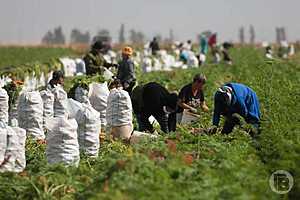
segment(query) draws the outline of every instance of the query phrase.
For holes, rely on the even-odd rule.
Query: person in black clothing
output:
[[[160,50],[159,44],[156,37],[155,36],[150,44],[150,46],[152,53],[152,55],[156,55],[158,53],[156,52]]]
[[[59,71],[54,71],[52,75],[52,79],[49,81],[48,86],[49,89],[54,88],[57,84],[58,86],[58,84],[63,86],[64,84],[64,75],[63,71],[57,70]]]
[[[138,123],[139,127],[139,131],[147,131],[154,132],[154,129],[152,125],[149,121],[149,117],[152,115],[158,122],[162,131],[166,133],[171,131],[175,131],[176,121],[176,114],[177,102],[178,98],[177,94],[169,93],[164,87],[159,84],[154,82],[151,82],[142,86],[138,86],[133,90],[131,98],[134,112],[137,118]]]
[[[233,46],[232,44],[228,42],[224,42],[223,45],[223,49],[222,51],[223,55],[223,59],[225,62],[226,63],[230,65],[232,65],[232,60],[229,54],[229,49],[233,47]]]
[[[136,81],[134,69],[134,64],[132,60],[131,61],[131,57],[133,53],[133,51],[131,47],[125,47],[122,51],[122,59],[118,67],[117,78],[120,80],[123,87],[125,91],[127,91],[130,95],[132,90],[132,89],[135,85]]]
[[[179,94],[178,107],[177,113],[179,113],[179,123],[181,120],[182,114],[184,109],[186,109],[195,114],[199,114],[198,113],[197,107],[198,109],[200,107],[203,111],[207,112],[209,110],[205,102],[204,97],[203,87],[206,81],[206,77],[203,75],[198,74],[194,76],[193,81],[193,82],[187,85],[182,88]]]

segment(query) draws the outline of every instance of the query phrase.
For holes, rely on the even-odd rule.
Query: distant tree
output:
[[[45,44],[65,44],[65,42],[66,40],[61,27],[60,25],[59,27],[55,28],[53,32],[52,31],[48,31],[42,39],[42,43]]]
[[[245,34],[244,27],[240,27],[239,32],[239,39],[241,44],[244,44],[245,42]]]
[[[133,29],[132,28],[129,32],[129,38],[131,43],[136,44],[140,44],[144,43],[145,39],[145,37],[144,33],[140,31],[136,31]]]
[[[71,32],[70,38],[70,42],[72,43],[76,43],[87,44],[90,42],[90,34],[87,30],[85,33],[83,33],[78,29],[74,28]]]
[[[101,41],[110,43],[112,39],[110,35],[110,34],[109,30],[105,29],[100,29],[97,33],[93,38],[93,42],[100,40]]]
[[[119,43],[121,44],[125,43],[125,25],[123,24],[122,23],[120,28],[119,35]]]
[[[253,25],[250,25],[249,33],[250,35],[250,44],[254,44],[255,42],[255,36],[256,38],[255,30]]]
[[[42,43],[45,44],[53,44],[54,38],[54,36],[52,32],[50,31],[49,31],[43,36],[42,41]]]

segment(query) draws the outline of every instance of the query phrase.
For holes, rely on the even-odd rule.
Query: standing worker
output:
[[[86,74],[89,75],[93,75],[98,73],[102,75],[105,70],[105,68],[110,68],[108,67],[116,66],[110,63],[107,63],[103,56],[104,53],[107,47],[101,41],[97,41],[92,45],[91,50],[83,59],[85,63],[86,69]]]
[[[152,53],[152,55],[157,55],[157,51],[161,50],[160,49],[159,44],[156,37],[155,36],[150,44],[150,46]]]
[[[130,96],[133,87],[135,86],[136,80],[134,67],[134,63],[131,58],[133,52],[132,48],[127,46],[128,47],[123,48],[122,53],[122,59],[119,63],[117,75],[117,78],[120,80],[123,87],[125,91],[127,91],[129,94]]]
[[[145,131],[154,132],[154,129],[152,125],[149,121],[149,117],[152,115],[158,122],[162,131],[166,133],[170,131],[175,131],[176,127],[176,115],[177,101],[178,99],[177,94],[169,93],[164,87],[159,84],[154,82],[150,82],[149,84],[143,85],[138,86],[133,90],[131,100],[132,98],[132,103],[134,112],[137,118],[138,123],[139,127],[139,131]]]
[[[250,88],[245,85],[237,83],[228,83],[218,89],[219,90],[215,93],[214,102],[214,113],[213,117],[214,133],[216,130],[216,128],[219,124],[221,114],[225,117],[225,122],[222,131],[222,133],[228,134],[231,133],[235,125],[241,125],[241,122],[239,116],[243,117],[247,123],[252,124],[253,128],[250,133],[251,135],[259,133],[260,115],[259,101],[257,97],[255,92]]]
[[[183,87],[180,92],[179,95],[178,105],[179,105],[177,112],[178,112],[178,120],[180,123],[183,113],[184,109],[185,109],[192,113],[197,114],[198,114],[198,112],[197,108],[201,108],[203,111],[208,112],[209,109],[206,104],[204,99],[204,95],[203,88],[205,84],[206,80],[206,78],[204,75],[196,74],[193,79],[193,82]]]

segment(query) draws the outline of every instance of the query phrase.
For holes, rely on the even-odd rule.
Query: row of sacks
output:
[[[76,100],[68,99],[69,106],[65,107],[65,111],[68,115],[55,116],[46,121],[47,134],[46,139],[47,146],[46,151],[47,160],[49,164],[58,163],[63,163],[67,165],[78,165],[80,158],[79,154],[80,150],[90,157],[97,157],[100,146],[99,137],[101,128],[106,129],[107,131],[107,135],[133,143],[140,141],[140,139],[146,137],[155,138],[158,136],[140,132],[133,131],[132,114],[132,107],[131,100],[128,93],[120,88],[115,88],[110,91],[107,99],[106,118],[106,123],[103,128],[101,125],[100,114],[91,104],[88,96],[89,92],[80,87],[75,90],[82,95],[75,97]],[[90,86],[90,88],[96,87],[96,89],[107,86],[106,82],[102,84],[96,83],[91,84],[97,86]]]
[[[181,68],[185,69],[189,67],[196,67],[199,65],[199,61],[194,52],[190,51],[186,51],[186,50],[180,53],[179,58],[180,56],[180,60],[178,60],[172,55],[168,54],[165,50],[162,50],[158,52],[156,57],[150,56],[146,56],[141,59],[142,64],[141,65],[144,72],[159,71],[161,70],[168,71],[172,70],[174,68]],[[203,61],[204,63],[205,59],[205,57]]]

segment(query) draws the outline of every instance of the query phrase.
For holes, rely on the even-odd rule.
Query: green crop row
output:
[[[99,158],[90,159],[82,155],[79,167],[64,167],[60,165],[47,165],[45,154],[45,146],[28,140],[26,149],[27,163],[26,170],[21,174],[4,173],[0,175],[0,199],[123,199],[245,199],[300,199],[300,135],[299,102],[300,66],[299,57],[288,61],[266,61],[260,51],[250,48],[238,48],[231,51],[234,62],[233,66],[207,64],[202,67],[185,70],[178,70],[167,72],[138,73],[138,80],[140,84],[152,81],[159,82],[172,91],[179,91],[182,86],[192,81],[192,77],[197,73],[204,73],[208,79],[205,88],[205,98],[211,110],[209,113],[202,113],[201,118],[198,122],[188,126],[178,126],[177,132],[165,135],[154,141],[145,140],[138,144],[129,146],[118,141],[112,141],[106,140],[101,146]],[[202,128],[210,128],[213,106],[213,95],[219,85],[230,81],[241,82],[251,87],[256,91],[261,103],[262,119],[262,133],[258,138],[252,139],[247,132],[237,128],[229,135],[221,135],[191,134]],[[269,180],[272,173],[277,170],[285,170],[291,173],[294,179],[293,189],[288,194],[282,195],[276,194],[270,189]]]

